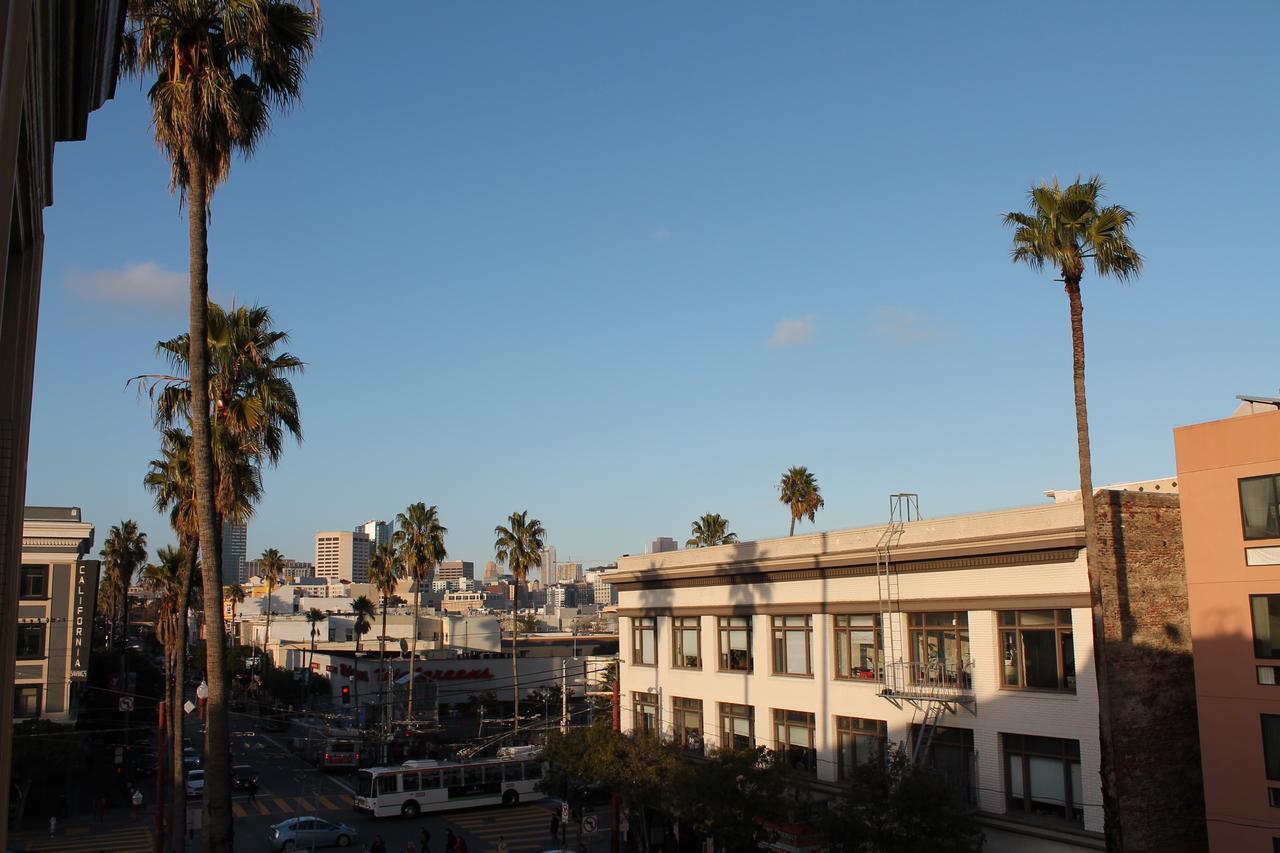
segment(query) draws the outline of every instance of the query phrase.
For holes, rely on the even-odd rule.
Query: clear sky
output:
[[[213,295],[269,305],[308,369],[298,383],[306,436],[266,478],[267,493],[249,530],[250,556],[269,546],[312,560],[314,532],[391,516],[414,500],[439,505],[452,557],[489,560],[494,525],[521,508],[542,520],[562,559],[610,560],[664,534],[684,541],[695,516],[718,511],[748,540],[787,533],[775,485],[787,465],[809,465],[824,488],[821,529],[881,522],[891,491],[919,491],[925,517],[1040,502],[1043,489],[1077,486],[1067,301],[1052,275],[1010,265],[1002,212],[1022,208],[1032,181],[1100,172],[1113,202],[1135,209],[1146,273],[1131,287],[1086,277],[1084,301],[1096,483],[1172,474],[1172,427],[1228,415],[1236,393],[1276,394],[1280,380],[1270,323],[1280,309],[1274,253],[1280,178],[1280,4],[1255,3],[883,3],[669,2],[325,4],[326,26],[300,108],[275,120],[274,133],[215,196],[209,245]],[[185,328],[186,231],[137,81],[122,81],[116,98],[91,118],[88,141],[58,147],[47,238],[27,502],[81,505],[100,533],[125,516],[138,518],[157,544],[170,538],[140,480],[158,445],[147,407],[124,380],[159,367],[153,344]]]

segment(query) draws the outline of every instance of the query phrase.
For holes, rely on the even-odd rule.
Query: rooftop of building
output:
[[[82,522],[81,508],[73,506],[64,507],[60,506],[25,506],[23,513],[23,521],[35,521],[54,522],[58,521],[73,522]]]

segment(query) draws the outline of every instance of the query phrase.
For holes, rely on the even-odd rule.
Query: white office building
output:
[[[317,532],[314,568],[316,578],[367,584],[371,544],[370,538],[364,532],[338,531]]]
[[[391,544],[392,538],[392,526],[389,522],[377,520],[370,520],[355,527],[354,532],[363,533],[370,539],[371,551],[384,544]]]

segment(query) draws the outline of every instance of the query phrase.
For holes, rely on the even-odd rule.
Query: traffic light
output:
[[[350,704],[350,686],[343,686],[341,689],[341,696],[342,704],[346,705]]]

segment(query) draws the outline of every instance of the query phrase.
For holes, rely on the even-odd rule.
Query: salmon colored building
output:
[[[1180,490],[1207,822],[1212,851],[1280,851],[1280,398],[1245,397],[1231,418],[1177,428],[1174,432]]]

